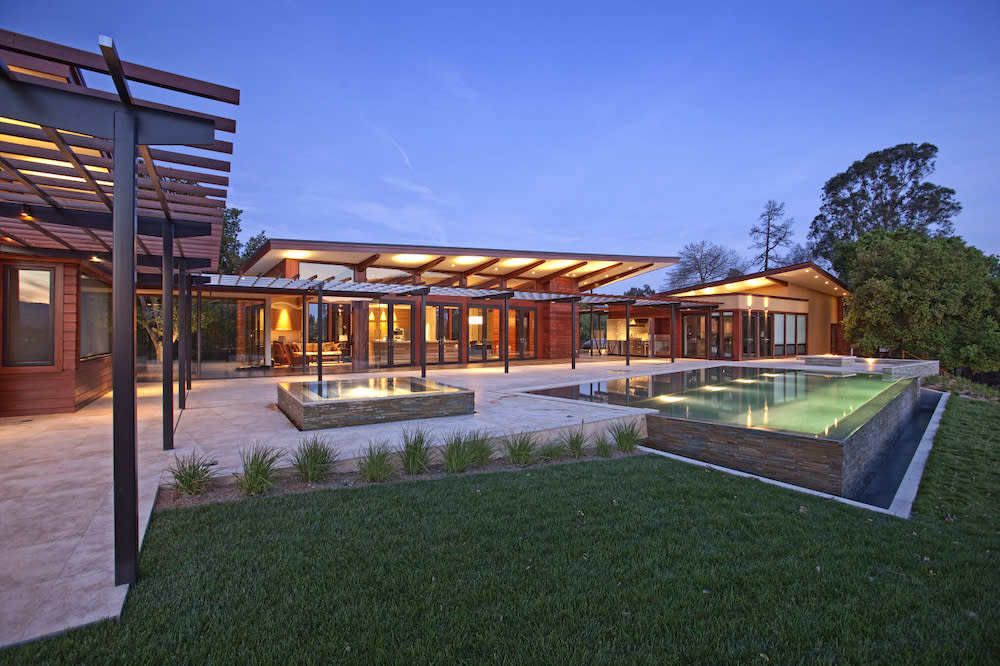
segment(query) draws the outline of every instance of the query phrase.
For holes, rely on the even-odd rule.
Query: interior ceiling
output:
[[[416,279],[422,284],[437,286],[457,286],[461,284],[470,287],[497,287],[503,278],[511,289],[532,288],[543,282],[561,277],[579,280],[579,290],[595,288],[623,279],[673,265],[677,258],[624,255],[604,255],[467,248],[426,247],[299,241],[275,239],[240,269],[246,275],[265,275],[285,259],[299,260],[301,278],[341,276],[351,279],[343,269],[327,268],[329,275],[321,275],[326,265],[367,267],[369,281],[411,283]]]
[[[111,138],[90,136],[4,116],[0,108],[0,202],[18,204],[17,215],[0,215],[0,243],[14,249],[26,247],[70,252],[102,254],[111,252],[112,236],[111,230],[54,223],[39,211],[50,208],[71,215],[75,210],[110,214],[113,204],[114,159]],[[173,110],[214,120],[216,138],[213,146],[171,146],[167,149],[139,145],[137,215],[147,218],[209,223],[210,235],[175,238],[174,256],[210,260],[210,269],[217,268],[232,149],[233,120],[135,99],[135,105]],[[120,101],[119,95],[88,87],[83,76],[108,78],[109,66],[100,55],[0,30],[0,75],[21,82],[77,92],[87,96]],[[236,105],[239,101],[239,91],[122,61],[125,81],[141,83],[143,92],[165,89]],[[137,254],[161,256],[160,237],[138,234]],[[158,272],[157,268],[140,266],[139,271]]]

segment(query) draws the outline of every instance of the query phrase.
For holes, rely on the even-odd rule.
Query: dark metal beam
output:
[[[426,293],[421,293],[419,299],[419,321],[421,334],[419,340],[419,352],[421,360],[421,377],[426,378],[427,369],[426,356],[426,337],[427,333],[426,318],[427,307],[426,304]]]
[[[579,298],[571,301],[571,369],[576,369],[577,343],[579,328],[579,324],[577,315],[578,311],[577,307]]]
[[[137,581],[138,540],[138,481],[136,448],[137,434],[137,406],[135,372],[136,276],[134,252],[119,251],[113,257],[113,336],[112,359],[113,418],[114,541],[115,585],[130,584]],[[113,115],[114,152],[115,156],[113,232],[114,245],[120,248],[133,248],[135,240],[137,199],[135,166],[137,129],[135,116],[123,111],[115,111]]]
[[[187,309],[185,305],[185,292],[187,284],[187,273],[184,259],[180,259],[177,264],[178,272],[178,281],[177,285],[178,299],[178,372],[177,380],[178,386],[178,408],[182,410],[186,409],[186,403],[187,385],[185,379],[186,371],[185,338],[185,328],[189,329],[190,324],[187,318]]]
[[[124,107],[120,101],[96,95],[97,91],[73,91],[49,85],[0,77],[0,108],[4,109],[4,115],[14,119],[100,137],[114,137],[113,115]],[[187,114],[141,106],[130,108],[136,122],[137,143],[147,145],[173,144],[214,145],[215,121]]]
[[[102,201],[109,210],[113,210],[113,203],[85,166],[81,162],[62,137],[54,128],[46,126],[42,128],[45,133],[48,137],[56,146],[68,162],[72,164],[75,169]]]
[[[323,383],[323,351],[322,347],[324,342],[325,336],[324,323],[325,325],[324,312],[325,309],[323,301],[323,284],[321,280],[317,287],[318,308],[317,325],[317,381]]]
[[[504,364],[504,372],[505,374],[509,373],[509,342],[506,338],[509,334],[509,298],[505,297],[503,300],[502,311],[502,315],[504,323],[504,327],[505,335],[503,352]]]
[[[631,303],[626,302],[625,307],[626,335],[625,344],[626,367],[630,365],[630,341],[631,319]]]
[[[31,215],[35,221],[50,224],[109,231],[113,230],[112,214],[94,211],[76,210],[31,206]],[[209,236],[213,233],[211,223],[183,220],[174,220],[174,239]],[[141,236],[159,237],[162,233],[162,218],[143,216],[137,216],[137,231]],[[0,202],[0,217],[4,217],[19,220],[22,204],[7,202]]]

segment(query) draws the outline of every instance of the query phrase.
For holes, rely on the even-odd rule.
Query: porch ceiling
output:
[[[451,287],[458,286],[489,288],[499,285],[504,279],[510,289],[529,288],[540,282],[560,277],[576,278],[581,290],[599,287],[627,277],[631,277],[676,264],[677,257],[592,254],[475,248],[348,243],[281,239],[272,239],[241,267],[240,273],[252,275],[266,274],[287,258],[308,264],[328,264],[377,270],[375,275],[369,274],[369,281],[397,283],[418,281],[429,286]]]

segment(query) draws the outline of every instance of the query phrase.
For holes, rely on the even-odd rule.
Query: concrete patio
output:
[[[0,646],[21,642],[120,615],[128,587],[113,585],[113,556],[111,402],[110,393],[76,413],[0,419],[0,452],[5,463],[0,470]],[[552,432],[583,424],[588,431],[603,430],[614,419],[638,419],[638,410],[585,403],[572,404],[548,398],[517,395],[520,390],[720,364],[714,361],[679,361],[675,364],[638,358],[627,369],[621,359],[585,361],[574,371],[564,364],[517,366],[506,376],[500,368],[430,369],[428,376],[434,380],[476,390],[476,414],[464,416],[316,431],[327,436],[344,459],[353,457],[371,440],[386,440],[395,445],[403,428],[417,423],[436,434],[475,428],[501,434],[517,431]],[[138,451],[140,536],[145,533],[160,482],[169,482],[167,470],[176,455],[198,449],[219,461],[218,475],[227,475],[239,468],[239,448],[256,439],[285,448],[295,447],[302,434],[275,408],[276,384],[296,377],[196,381],[185,411],[176,413],[175,452],[161,451],[160,384],[140,384],[138,391]],[[406,371],[392,374],[418,376],[420,372]]]

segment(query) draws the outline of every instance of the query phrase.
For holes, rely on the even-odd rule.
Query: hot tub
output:
[[[313,430],[396,421],[472,414],[474,409],[474,391],[439,383],[431,380],[411,377],[371,377],[373,378],[334,380],[319,382],[282,382],[277,385],[277,406],[299,430]]]

